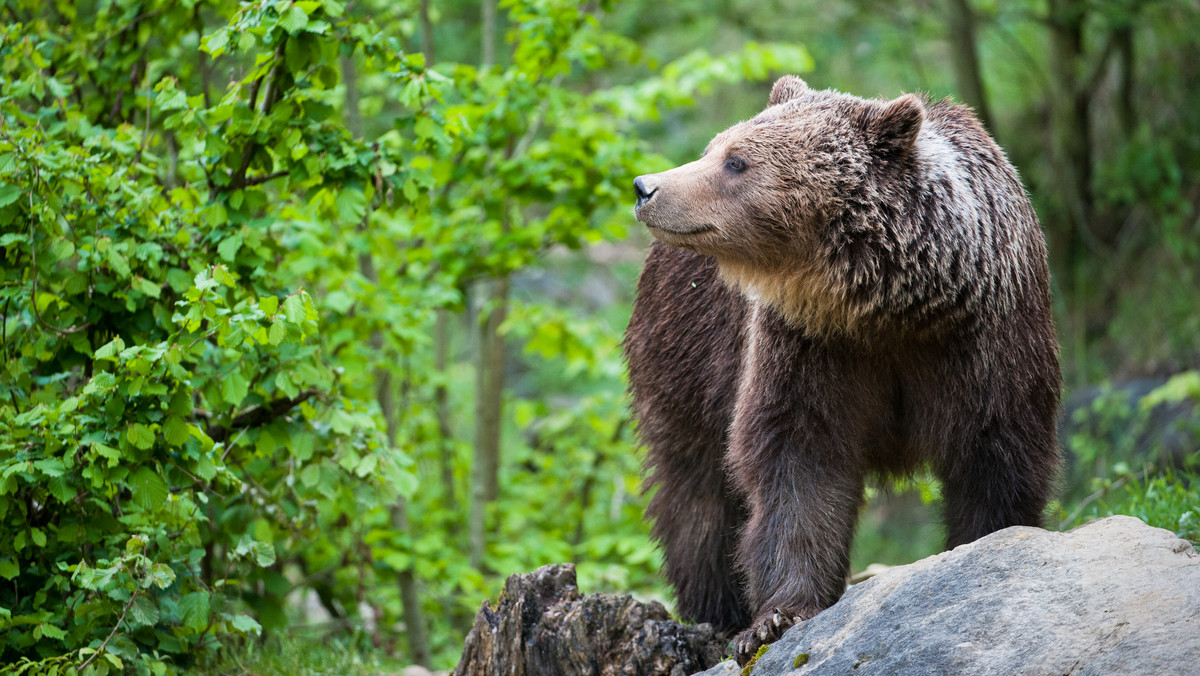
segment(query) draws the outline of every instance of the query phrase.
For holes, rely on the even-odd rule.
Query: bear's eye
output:
[[[726,169],[735,173],[741,173],[747,168],[747,164],[742,158],[734,156],[727,159],[724,165]]]

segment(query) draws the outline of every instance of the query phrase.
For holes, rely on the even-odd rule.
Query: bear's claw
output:
[[[769,615],[761,618],[736,636],[733,642],[734,656],[740,666],[744,666],[756,654],[760,647],[778,640],[790,627],[803,621],[803,616],[785,612],[776,607]]]

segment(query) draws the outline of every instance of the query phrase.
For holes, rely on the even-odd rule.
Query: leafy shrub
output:
[[[455,378],[461,364],[436,369],[431,334],[438,312],[461,313],[472,281],[511,274],[537,262],[546,250],[625,234],[624,196],[635,169],[653,163],[629,128],[653,108],[684,103],[712,83],[806,68],[808,56],[795,46],[753,45],[726,58],[701,55],[637,86],[585,92],[561,84],[567,74],[638,56],[636,46],[604,33],[574,2],[510,2],[512,64],[486,69],[451,63],[432,68],[368,16],[392,17],[370,2],[307,1],[20,0],[8,4],[0,49],[0,365],[0,659],[26,673],[135,671],[156,674],[211,662],[224,648],[287,626],[292,591],[311,590],[340,625],[365,632],[370,618],[377,645],[403,630],[399,577],[417,581],[418,605],[433,613],[435,659],[452,660],[463,623],[506,573],[558,559],[580,558],[582,574],[616,585],[647,586],[658,561],[644,533],[614,332],[605,325],[531,303],[516,305],[504,332],[526,343],[525,358],[550,373],[557,405],[542,396],[518,397],[506,425],[506,491],[490,510],[492,540],[480,569],[463,557],[462,504],[449,494],[464,474],[464,444],[441,427],[435,410],[442,389],[459,419],[472,392]],[[447,462],[449,482],[427,481],[429,465]]]

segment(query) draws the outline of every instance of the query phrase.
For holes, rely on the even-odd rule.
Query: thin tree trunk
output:
[[[1123,134],[1127,140],[1132,136],[1136,125],[1136,119],[1134,103],[1134,79],[1135,58],[1132,22],[1130,24],[1117,29],[1114,34],[1115,46],[1120,69],[1117,96],[1117,117]]]
[[[974,109],[978,117],[985,127],[994,133],[993,122],[984,87],[979,63],[976,24],[975,16],[967,0],[947,0],[947,19],[948,37],[951,48],[951,57],[958,89],[964,101]]]
[[[445,382],[448,372],[451,312],[443,308],[437,311],[435,329],[435,369],[442,379],[435,389],[435,409],[440,439],[439,466],[445,508],[452,512],[457,512],[457,504],[454,475],[454,450],[453,435],[450,423],[450,412],[447,388]]]
[[[453,513],[458,510],[454,477],[454,449],[448,392],[445,382],[448,375],[451,316],[450,310],[439,308],[436,313],[435,336],[435,368],[441,379],[435,390],[435,410],[440,440],[439,459],[439,470],[443,491],[444,507]],[[432,24],[429,13],[429,0],[421,0],[419,11],[422,28],[422,48],[427,64],[432,65],[436,60],[434,49]]]
[[[432,65],[435,61],[435,57],[432,32],[433,28],[429,12],[429,0],[421,0],[419,8],[419,14],[422,30],[422,51],[425,57],[427,65]]]
[[[495,0],[481,0],[481,25],[482,39],[481,66],[485,69],[489,68],[495,63],[495,43],[494,39],[495,29]]]
[[[1080,64],[1083,53],[1083,22],[1086,10],[1081,0],[1049,0],[1050,70],[1052,83],[1051,130],[1053,154],[1060,182],[1060,190],[1067,210],[1069,229],[1065,236],[1067,262],[1073,266],[1084,258],[1092,220],[1092,175],[1090,107],[1089,93],[1080,78]]]
[[[397,582],[401,597],[410,657],[415,664],[429,666],[431,662],[428,634],[418,592],[414,566],[410,563],[409,567],[397,573]],[[397,434],[396,410],[390,372],[381,366],[374,370],[376,399],[385,421],[387,439],[390,447],[394,447]],[[341,66],[345,88],[345,112],[347,129],[357,137],[362,133],[356,81],[356,70],[352,58],[342,57]],[[411,535],[407,511],[407,501],[399,496],[390,511],[393,528],[406,535]],[[378,276],[370,252],[359,254],[358,261],[361,275],[373,284],[378,284]],[[370,338],[370,343],[377,355],[382,351],[384,342],[382,333],[375,331]]]
[[[504,379],[504,341],[498,330],[506,315],[508,295],[508,277],[499,277],[481,285],[488,292],[480,294],[486,304],[480,311],[486,313],[479,322],[479,359],[476,372],[476,413],[475,454],[471,472],[470,547],[471,562],[477,568],[481,568],[486,544],[486,504],[498,497],[498,475]]]
[[[476,409],[474,455],[471,470],[471,501],[468,519],[470,563],[477,569],[482,570],[486,543],[486,504],[496,499],[498,492],[498,476],[504,370],[504,343],[497,331],[507,311],[508,278],[501,276],[479,285],[480,311],[487,314],[478,321],[479,335],[478,346],[479,350],[476,374]],[[481,0],[481,30],[482,34],[481,67],[486,70],[494,64],[495,0]]]

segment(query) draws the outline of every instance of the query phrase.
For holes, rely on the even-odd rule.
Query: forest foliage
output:
[[[1198,50],[1179,23],[1200,13],[1183,2],[943,3],[847,2],[825,15],[817,2],[690,2],[654,5],[528,0],[441,3],[323,0],[7,0],[0,29],[0,632],[0,662],[21,673],[160,673],[210,667],[235,648],[268,636],[337,635],[415,663],[449,666],[480,600],[494,595],[504,575],[556,561],[576,561],[585,587],[659,595],[658,555],[641,520],[644,501],[618,346],[639,261],[629,210],[632,178],[700,152],[710,134],[763,106],[770,78],[786,71],[866,96],[919,88],[942,94],[968,92],[1026,175],[1052,244],[1065,358],[1073,381],[1200,367],[1196,302],[1199,111],[1185,87]],[[1199,508],[1185,479],[1129,472],[1119,485],[1138,485],[1134,507],[1165,524]],[[1175,404],[1200,401],[1191,374],[1158,395]],[[1135,453],[1107,456],[1093,438],[1101,482]],[[320,628],[300,628],[315,604],[326,618]],[[1093,65],[1059,74],[1056,57]]]

